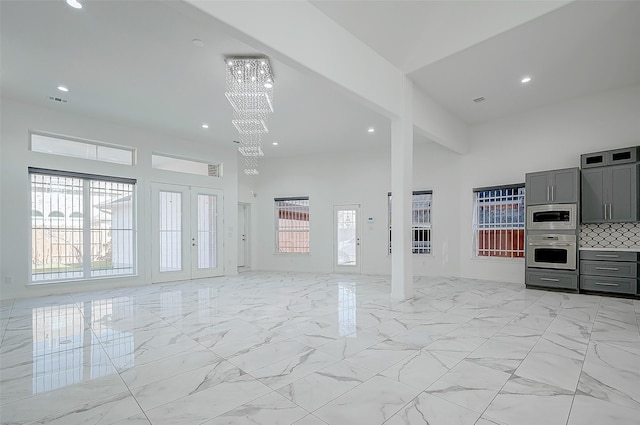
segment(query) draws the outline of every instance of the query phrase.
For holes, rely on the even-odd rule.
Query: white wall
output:
[[[325,272],[333,272],[333,205],[348,204],[360,204],[362,217],[361,232],[362,272],[366,274],[390,274],[391,261],[387,251],[388,212],[387,195],[391,188],[390,171],[390,151],[384,150],[285,158],[266,158],[262,160],[254,199],[255,233],[256,250],[252,268],[266,270],[287,270]],[[458,267],[457,249],[458,237],[458,210],[448,206],[457,203],[456,191],[449,190],[458,182],[456,175],[450,176],[447,170],[458,163],[459,156],[435,143],[420,142],[414,145],[414,190],[433,190],[434,207],[433,218],[433,255],[413,255],[415,275],[456,275]],[[274,211],[274,197],[310,196],[310,254],[275,254]],[[367,217],[374,217],[374,224],[366,223]]]
[[[461,214],[460,221],[460,276],[515,282],[524,282],[524,260],[508,260],[502,261],[472,258],[471,222],[472,218],[472,188],[477,187],[524,182],[525,173],[580,166],[579,154],[640,144],[640,85],[578,99],[505,118],[485,124],[470,127],[470,152],[461,157],[459,202]]]
[[[460,166],[461,156],[433,142],[417,141],[414,144],[413,171],[413,190],[433,190],[432,219],[432,242],[433,250],[432,255],[413,255],[414,275],[419,276],[457,276],[459,272],[459,257],[460,213],[458,205],[458,196],[460,180]]]
[[[225,192],[225,273],[235,273],[237,202],[251,203],[251,264],[253,269],[332,272],[333,204],[360,203],[363,218],[374,217],[374,224],[362,223],[362,272],[369,274],[390,274],[390,260],[387,254],[387,193],[390,189],[390,155],[388,149],[364,152],[349,152],[289,158],[263,158],[260,167],[261,174],[253,179],[237,174],[238,154],[232,147],[221,150],[202,143],[178,143],[171,137],[84,117],[72,116],[57,109],[43,109],[3,99],[2,106],[2,151],[0,176],[2,201],[0,263],[2,298],[76,290],[79,284],[60,284],[26,288],[28,264],[29,190],[27,167],[59,168],[91,173],[119,175],[138,179],[140,277],[132,279],[117,279],[91,283],[91,288],[112,287],[116,285],[149,283],[150,270],[148,205],[150,201],[149,182],[154,181],[202,186],[218,183]],[[525,173],[530,172],[578,166],[581,153],[640,144],[640,85],[543,108],[470,128],[469,153],[458,155],[435,143],[418,141],[414,145],[414,190],[433,189],[433,256],[414,256],[414,274],[470,277],[503,281],[524,282],[524,264],[523,260],[472,259],[471,219],[472,189],[476,187],[523,182]],[[27,151],[29,129],[38,130],[132,146],[138,148],[138,166],[130,167],[39,154]],[[309,195],[311,208],[311,255],[274,254],[274,220],[273,197]],[[151,151],[224,162],[225,177],[220,180],[151,169]],[[13,284],[5,283],[8,276]]]
[[[362,273],[389,273],[386,236],[387,220],[387,194],[390,188],[390,162],[388,152],[368,152],[361,154],[351,152],[287,158],[265,158],[261,160],[259,177],[256,181],[256,195],[253,214],[256,218],[254,230],[257,253],[253,260],[253,268],[267,270],[286,270],[324,272],[333,272],[333,205],[346,204],[360,204],[362,217],[374,217],[375,223],[361,226]],[[274,209],[274,197],[310,196],[310,254],[275,254]]]
[[[469,152],[461,156],[435,143],[418,141],[414,143],[414,190],[433,189],[433,256],[413,255],[414,275],[458,276],[491,280],[517,282],[524,282],[524,259],[473,259],[472,232],[472,188],[513,183],[523,183],[527,172],[540,171],[579,166],[579,154],[640,144],[640,85],[543,108],[470,128]],[[332,272],[332,205],[343,203],[361,203],[363,218],[373,216],[376,223],[362,225],[363,274],[390,274],[390,260],[386,252],[387,236],[387,214],[386,195],[390,187],[390,168],[389,151],[383,151],[361,153],[345,152],[339,155],[317,155],[312,157],[266,158],[262,161],[260,178],[256,184],[257,196],[253,201],[255,224],[254,269]],[[311,215],[311,255],[274,255],[274,224],[273,197],[310,195]]]
[[[178,139],[165,135],[66,112],[63,106],[52,108],[42,108],[2,98],[1,133],[2,152],[1,165],[1,176],[2,214],[0,223],[2,260],[0,272],[1,280],[0,286],[2,298],[23,297],[81,290],[109,288],[124,285],[141,285],[150,283],[151,271],[151,182],[157,182],[215,188],[224,190],[224,233],[225,253],[224,262],[226,274],[237,274],[236,264],[237,244],[235,228],[237,220],[237,166],[235,149],[221,148],[210,144]],[[30,191],[28,172],[29,166],[126,177],[137,179],[137,195],[138,277],[133,277],[27,286],[29,265]],[[32,152],[28,151],[28,136],[30,130],[34,130],[135,147],[137,155],[137,165],[130,166],[91,161]],[[202,176],[151,169],[151,152],[156,152],[197,159],[224,163],[224,177],[219,179]],[[7,283],[9,277],[13,283]]]

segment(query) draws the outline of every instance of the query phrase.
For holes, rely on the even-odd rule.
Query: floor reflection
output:
[[[356,285],[353,283],[339,283],[338,288],[338,301],[339,335],[342,336],[347,336],[356,337]]]
[[[124,367],[133,364],[135,346],[133,333],[114,329],[113,323],[133,315],[132,301],[128,298],[113,298],[73,304],[32,308],[32,335],[33,339],[32,360],[32,394],[43,393],[91,379],[94,379],[116,373],[116,368]]]
[[[117,329],[117,325],[130,320],[135,317],[134,302],[130,297],[119,297],[109,299],[95,300],[85,304],[85,311],[89,305],[88,315],[93,331],[96,344],[102,343],[102,349],[96,349],[93,357],[91,378],[95,378],[116,372],[111,368],[106,367],[110,358],[115,368],[120,369],[134,365],[134,357],[135,343],[133,333],[122,329]]]
[[[165,291],[160,294],[161,308],[161,317],[165,318],[172,317],[177,317],[182,315],[182,291]]]
[[[79,382],[83,379],[84,373],[83,367],[85,352],[84,348],[86,335],[83,316],[75,304],[65,304],[67,305],[41,307],[32,309],[33,351],[33,371],[32,390],[34,394],[48,391]]]

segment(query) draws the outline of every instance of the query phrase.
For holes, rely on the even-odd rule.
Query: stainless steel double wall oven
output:
[[[576,203],[570,204],[557,204],[535,205],[527,206],[527,221],[526,225],[527,233],[526,260],[526,267],[533,268],[564,270],[577,270],[577,239],[576,232],[578,220],[578,207]]]

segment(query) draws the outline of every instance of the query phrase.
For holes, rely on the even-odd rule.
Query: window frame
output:
[[[433,219],[432,221],[433,213],[433,190],[417,190],[412,192],[412,221],[411,226],[412,242],[411,249],[413,255],[426,256],[433,256]],[[415,196],[430,195],[428,213],[429,216],[428,227],[423,229],[428,229],[429,233],[429,245],[428,250],[423,250],[423,252],[419,252],[420,248],[415,247],[416,242],[425,242],[425,240],[421,241],[416,241],[416,231],[422,229],[416,225],[413,214],[414,210]],[[388,245],[387,247],[388,255],[391,255],[392,251],[391,229],[392,193],[388,192],[387,196],[388,212],[388,227],[387,231],[388,237]]]
[[[94,161],[126,166],[132,166],[136,165],[136,149],[132,147],[108,143],[68,136],[64,136],[56,134],[38,131],[29,131],[29,143],[28,145],[29,151],[49,155],[60,156],[70,158],[75,158],[90,161]],[[42,150],[34,147],[34,136],[52,139],[61,142],[68,142],[85,145],[87,148],[91,147],[95,148],[95,157],[90,157],[59,152]],[[129,153],[129,158],[128,162],[110,160],[100,156],[98,152],[100,148],[110,149]]]
[[[282,197],[274,198],[274,229],[275,233],[274,242],[275,254],[281,255],[282,254],[288,255],[289,254],[299,255],[310,254],[310,202],[308,196],[298,196],[296,197]],[[306,205],[296,205],[296,207],[306,207],[307,211],[306,213],[307,221],[306,227],[299,230],[293,229],[288,232],[307,234],[306,240],[307,242],[306,246],[300,247],[307,250],[299,251],[282,251],[280,245],[280,236],[283,231],[281,231],[280,222],[281,202],[306,202]]]
[[[81,180],[81,206],[84,212],[81,217],[70,217],[73,212],[63,218],[65,222],[63,229],[73,228],[73,222],[81,221],[80,231],[82,235],[82,258],[77,275],[67,276],[61,276],[56,272],[50,272],[54,277],[38,279],[34,279],[33,247],[34,243],[33,238],[34,224],[45,224],[46,217],[32,217],[29,228],[28,247],[28,259],[29,263],[28,274],[28,285],[39,285],[66,282],[89,281],[137,276],[138,270],[137,231],[137,179],[100,175],[32,167],[28,167],[29,183],[29,202],[33,211],[34,199],[34,186],[33,175],[52,177],[72,178]],[[130,251],[131,267],[127,267],[131,272],[107,274],[101,272],[105,270],[114,270],[113,262],[110,269],[92,267],[93,260],[92,247],[96,244],[91,234],[102,227],[96,228],[92,222],[102,220],[102,214],[96,216],[86,207],[91,207],[91,199],[98,189],[94,186],[96,182],[128,184],[132,186],[127,192],[131,198],[131,209],[130,216],[125,217],[130,221],[130,229],[117,229],[109,228],[104,230],[110,233],[121,230],[130,232],[131,243],[124,249]],[[84,254],[89,251],[89,255]]]
[[[525,255],[526,196],[525,189],[525,183],[518,183],[514,184],[473,188],[472,209],[472,259],[482,261],[512,261],[519,262],[524,261]],[[488,216],[494,221],[498,213],[501,220],[499,223],[479,223],[486,220],[487,214],[482,214],[484,219],[480,220],[480,214],[479,193],[484,193],[487,205],[490,209],[490,201],[494,203],[493,213],[489,210]],[[489,241],[489,247],[480,247],[480,240]],[[479,232],[484,231],[491,232],[490,234],[481,238]],[[499,213],[496,207],[512,205],[511,208],[500,208]],[[517,205],[517,211],[514,215],[513,205]],[[486,251],[487,255],[480,255],[481,251]],[[496,237],[499,241],[496,249]],[[496,253],[502,253],[505,255],[493,255]],[[510,214],[503,212],[510,210]],[[495,192],[501,192],[496,196]],[[503,249],[505,245],[509,247]],[[510,193],[507,191],[515,191]]]

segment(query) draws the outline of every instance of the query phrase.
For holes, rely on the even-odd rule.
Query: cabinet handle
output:
[[[612,205],[610,202],[609,207],[609,220],[612,220]]]
[[[561,281],[559,279],[547,278],[541,277],[540,280],[542,281],[559,282]]]
[[[610,254],[596,254],[596,257],[613,258],[618,258],[619,256],[620,255]]]
[[[547,186],[547,201],[550,201],[550,186]]]
[[[620,285],[615,283],[599,282],[595,282],[596,285],[605,286],[618,286]]]
[[[555,199],[555,195],[554,190],[555,186],[551,186],[551,201],[554,201]]]
[[[619,271],[619,268],[609,267],[596,267],[596,270],[600,270],[613,271]]]

